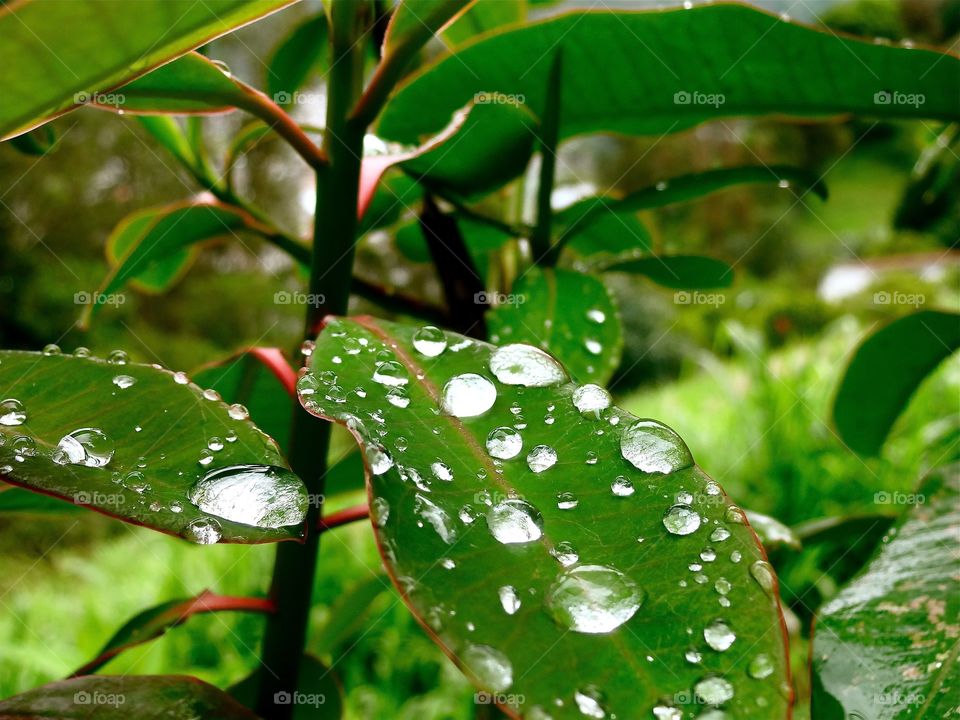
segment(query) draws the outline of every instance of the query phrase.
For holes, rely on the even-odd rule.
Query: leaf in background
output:
[[[596,265],[589,265],[591,270],[606,272],[619,272],[644,275],[654,282],[665,287],[682,290],[725,288],[733,284],[734,271],[727,263],[710,257],[677,255],[650,256],[620,259],[608,263],[602,262]],[[677,302],[684,304],[682,296]]]
[[[129,279],[130,285],[142,291],[155,294],[163,293],[179,281],[192,265],[197,255],[196,245],[173,252],[168,256],[160,258]],[[144,209],[135,212],[121,220],[111,233],[105,244],[105,252],[109,265],[115,270],[127,253],[134,251],[135,247],[154,224],[170,210],[169,205],[158,209]]]
[[[486,314],[490,337],[495,344],[526,343],[547,350],[564,364],[575,378],[583,382],[606,383],[619,365],[623,345],[619,314],[611,295],[601,280],[591,275],[569,270],[533,267],[516,280],[506,301],[494,307]]]
[[[833,407],[834,423],[842,440],[857,453],[867,455],[878,454],[892,426],[921,382],[946,358],[960,347],[960,314],[936,311],[921,311],[896,320],[867,338],[855,352],[842,380]]]
[[[169,630],[183,623],[195,614],[224,611],[238,611],[268,613],[275,612],[273,602],[263,598],[221,596],[206,590],[196,596],[168,601],[138,613],[120,628],[98,653],[95,659],[75,671],[71,677],[93,674],[122,652],[135,646],[160,637]]]
[[[253,543],[300,538],[307,499],[303,484],[289,470],[275,443],[247,420],[245,408],[227,405],[188,382],[186,376],[150,366],[65,355],[0,350],[0,439],[0,475],[10,483],[65,499],[123,520],[205,544],[215,541]],[[239,466],[272,466],[277,469],[244,473],[227,469]],[[191,495],[208,510],[202,510],[190,500]]]
[[[643,12],[572,12],[484,37],[422,69],[400,88],[383,111],[377,133],[390,140],[409,142],[443,127],[452,113],[479,93],[499,92],[520,97],[539,117],[543,110],[552,49],[562,40],[566,52],[560,138],[595,132],[654,135],[681,130],[708,120],[741,115],[786,114],[792,116],[815,117],[848,112],[871,117],[954,119],[960,118],[960,98],[957,94],[960,58],[925,50],[886,46],[811,29],[759,10],[733,4]],[[696,38],[696,43],[680,42],[684,38]]]
[[[769,552],[773,549],[781,547],[788,547],[798,551],[802,548],[800,540],[790,527],[784,524],[775,518],[752,510],[746,510],[745,513],[749,522],[766,550]]]
[[[58,139],[56,133],[52,127],[48,126],[43,126],[13,138],[8,141],[9,145],[23,154],[33,156],[43,156],[53,148]]]
[[[342,594],[330,607],[328,618],[323,627],[311,635],[311,646],[316,648],[322,653],[334,654],[338,647],[351,635],[361,630],[364,624],[366,610],[379,596],[392,587],[388,578],[383,574],[376,574],[369,578],[360,580]],[[363,474],[362,463],[360,463],[360,473]]]
[[[417,207],[422,196],[422,188],[416,181],[400,171],[388,172],[379,181],[366,210],[359,222],[358,234],[361,235],[376,229],[391,225],[397,222],[403,213],[410,208]]]
[[[82,507],[71,502],[66,502],[58,498],[41,494],[3,483],[0,483],[0,513],[38,514],[45,515],[73,514],[82,511]]]
[[[239,230],[250,229],[260,232],[264,231],[255,220],[240,209],[202,198],[173,204],[155,209],[156,215],[149,223],[141,216],[133,216],[133,222],[139,232],[136,237],[124,238],[127,249],[108,272],[97,292],[97,296],[110,296],[120,290],[127,282],[145,272],[161,272],[152,270],[158,262],[173,262],[168,259],[198,243],[229,235],[236,237]],[[86,326],[103,303],[91,302],[84,309],[81,323]],[[130,232],[130,228],[124,228],[123,234]]]
[[[293,709],[292,720],[337,720],[343,716],[343,690],[341,682],[335,671],[313,656],[305,653],[301,662],[297,686],[299,698]],[[231,696],[248,707],[255,707],[259,685],[258,671],[255,672],[229,689]],[[294,699],[287,694],[286,698],[274,698],[278,704],[289,705]]]
[[[589,258],[589,262],[608,260],[622,254],[632,252],[650,252],[652,248],[652,239],[646,226],[632,213],[609,213],[600,216],[595,220],[563,240],[560,244],[568,251],[572,250],[578,257]]]
[[[328,21],[325,15],[321,14],[306,21],[296,27],[277,48],[268,63],[266,83],[267,93],[273,101],[281,105],[289,105],[293,100],[293,94],[302,87],[311,71],[320,67],[326,56],[328,28]]]
[[[257,720],[257,716],[219,689],[194,677],[169,675],[165,676],[85,676],[51,683],[0,702],[0,717],[45,720],[129,720],[134,717],[138,720],[195,720],[199,718],[216,718],[220,720]]]
[[[960,624],[960,594],[956,593],[957,540],[960,529],[960,465],[953,464],[932,472],[913,495],[902,494],[904,503],[914,504],[864,570],[819,611],[811,650],[814,685],[812,716],[829,720],[858,717],[880,720],[945,717],[955,712],[958,698],[957,629]]]
[[[461,215],[454,214],[457,223],[474,265],[481,277],[485,277],[490,254],[496,252],[512,239],[511,235],[497,228]],[[431,256],[419,222],[415,220],[398,228],[395,233],[394,240],[397,247],[406,258],[414,262],[423,263],[431,262]]]
[[[185,166],[193,168],[197,167],[197,159],[196,154],[187,136],[176,119],[163,115],[146,115],[137,117],[138,122],[150,133],[152,137]]]
[[[443,30],[442,37],[445,41],[445,45],[459,46],[471,39],[487,32],[510,24],[522,22],[527,16],[526,0],[513,0],[509,2],[475,2],[452,23]]]
[[[785,649],[775,578],[740,510],[696,466],[679,436],[654,421],[640,421],[612,405],[609,396],[596,386],[576,386],[552,357],[530,346],[494,346],[440,330],[404,326],[368,318],[329,318],[298,387],[303,405],[313,413],[346,424],[365,448],[373,523],[385,564],[409,607],[450,657],[483,689],[500,693],[512,712],[535,717],[534,706],[558,720],[587,715],[628,718],[664,715],[672,705],[684,713],[719,704],[733,717],[763,720],[787,717],[789,702]]]
[[[7,3],[0,8],[0,34],[5,39],[0,48],[0,84],[4,89],[4,101],[0,106],[0,138],[17,135],[76,107],[78,94],[83,98],[118,87],[183,54],[239,27],[290,4],[291,0],[205,0],[202,4],[189,0],[140,0],[135,3],[105,3],[94,0],[22,0],[16,3]],[[118,41],[117,28],[123,28],[122,42]]]
[[[248,410],[252,421],[264,432],[274,439],[283,450],[288,449],[296,373],[278,348],[251,348],[226,359],[205,365],[194,372],[192,376],[197,385],[217,391],[226,403],[242,403]]]
[[[471,4],[472,0],[399,0],[386,29],[382,54],[385,60],[392,56],[402,56],[408,60],[438,31]]]

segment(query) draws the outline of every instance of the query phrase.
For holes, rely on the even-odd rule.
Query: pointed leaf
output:
[[[199,718],[216,718],[220,720],[257,720],[257,716],[218,688],[192,677],[170,675],[166,676],[85,676],[56,682],[34,689],[0,702],[0,717],[28,720],[88,720],[95,717],[99,720],[128,720],[132,717],[142,720],[195,720]]]
[[[113,363],[95,358],[0,350],[0,397],[6,399],[0,410],[0,475],[10,483],[65,499],[122,520],[200,542],[267,542],[301,537],[304,524],[296,519],[306,511],[307,497],[302,485],[288,470],[276,444],[245,418],[245,410],[203,396],[200,388],[187,382],[186,376],[146,365]],[[207,501],[208,513],[187,498],[194,484],[216,469],[248,465],[277,467],[275,472],[254,477]],[[91,428],[106,436],[105,440],[95,433],[65,439],[71,432]],[[275,488],[291,492],[271,493]]]
[[[960,465],[954,464],[932,472],[914,494],[901,493],[902,501],[913,505],[865,569],[818,613],[812,650],[814,681],[812,717],[834,720],[857,717],[881,720],[946,717],[956,712],[959,689],[957,629],[960,624],[960,594],[956,593],[957,539],[960,528]]]
[[[0,84],[4,89],[4,101],[0,106],[0,138],[16,135],[77,107],[79,102],[118,87],[183,54],[220,36],[289,4],[293,0],[210,0],[197,4],[191,0],[140,0],[135,3],[105,3],[94,0],[24,0],[6,4],[0,10],[0,33],[5,41],[0,47]],[[117,38],[118,28],[122,28],[122,43]]]
[[[112,231],[105,244],[105,253],[111,268],[117,268],[128,253],[133,252],[144,236],[157,221],[169,211],[169,206],[158,209],[143,209],[125,217]],[[162,293],[177,283],[190,268],[197,255],[197,247],[191,246],[174,252],[151,263],[129,280],[129,284],[139,290],[150,293]]]
[[[567,237],[564,230],[559,241],[564,250],[573,252],[579,258],[586,258],[589,264],[611,261],[626,253],[648,253],[652,251],[653,242],[648,229],[633,213],[605,213]]]
[[[366,449],[373,524],[387,568],[409,606],[439,644],[475,682],[515,715],[536,716],[535,706],[558,720],[604,714],[623,718],[650,717],[657,704],[691,713],[701,710],[697,694],[739,718],[770,720],[788,716],[786,652],[774,577],[744,517],[693,462],[682,440],[663,425],[646,425],[613,405],[600,388],[578,388],[551,357],[529,346],[499,348],[459,336],[367,318],[328,318],[311,359],[312,372],[300,380],[301,401],[310,412],[345,423]],[[746,668],[758,656],[764,671],[751,678]]]
[[[842,440],[859,454],[875,454],[879,452],[892,426],[923,379],[943,361],[960,347],[960,314],[936,311],[922,311],[896,320],[867,338],[856,351],[841,382],[833,407],[834,421]]]
[[[268,64],[267,73],[267,93],[278,105],[287,105],[294,101],[293,94],[302,87],[311,71],[318,69],[326,56],[328,28],[328,21],[325,15],[321,14],[298,25],[276,49]]]
[[[384,39],[383,55],[385,59],[392,55],[403,55],[409,60],[433,35],[471,4],[472,0],[401,0],[394,11],[387,28]]]
[[[852,112],[869,117],[953,119],[960,117],[960,97],[957,93],[960,59],[927,50],[892,47],[815,30],[747,6],[721,4],[666,11],[633,12],[579,11],[487,35],[424,68],[399,90],[384,109],[377,133],[398,142],[413,142],[418,136],[441,129],[451,113],[478,93],[498,92],[521,98],[539,117],[544,109],[551,51],[561,40],[568,49],[561,115],[561,138],[602,131],[651,135],[678,131],[708,120],[731,116],[779,114],[810,117]]]
[[[638,257],[599,263],[597,266],[591,265],[592,269],[607,272],[622,272],[643,275],[660,285],[670,288],[685,290],[720,288],[728,287],[733,283],[734,272],[730,265],[720,260],[701,256],[664,255]],[[684,303],[681,297],[677,302]]]
[[[611,295],[600,279],[590,275],[568,270],[533,267],[514,283],[510,294],[487,314],[491,341],[501,344],[520,342],[538,346],[556,356],[579,381],[605,384],[619,365],[623,344],[619,314]]]

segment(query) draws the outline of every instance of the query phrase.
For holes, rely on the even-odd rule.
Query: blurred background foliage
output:
[[[799,165],[821,174],[831,193],[826,203],[774,187],[744,186],[640,216],[659,250],[716,256],[736,266],[736,282],[714,304],[686,304],[672,292],[631,275],[611,276],[625,330],[625,356],[611,388],[626,409],[670,423],[686,439],[699,463],[745,507],[773,515],[790,526],[833,515],[888,513],[897,509],[876,503],[877,492],[909,492],[923,471],[957,453],[960,364],[955,356],[926,381],[898,423],[880,458],[862,459],[843,446],[830,427],[830,406],[845,364],[856,344],[883,323],[917,308],[878,300],[877,293],[920,295],[924,308],[960,309],[957,239],[960,235],[960,165],[952,149],[935,154],[940,127],[932,123],[877,123],[862,119],[797,124],[763,119],[714,122],[658,140],[606,136],[574,139],[562,147],[557,197],[608,187],[626,192],[685,172],[757,162]],[[303,277],[284,254],[251,236],[206,245],[184,277],[162,296],[126,290],[123,304],[105,308],[88,332],[78,330],[75,294],[97,287],[107,268],[103,243],[117,222],[137,209],[180,200],[199,190],[135,120],[85,109],[56,121],[57,145],[47,156],[31,157],[0,146],[0,346],[33,350],[54,341],[68,351],[84,345],[101,354],[122,346],[134,359],[188,371],[254,344],[291,349],[301,327],[301,307],[273,302],[277,290],[303,291]],[[271,547],[198,547],[86,513],[49,516],[0,516],[0,697],[65,675],[92,656],[125,618],[152,604],[210,589],[227,594],[264,594],[274,551]],[[462,718],[481,716],[468,684],[419,629],[383,576],[370,532],[361,526],[337,530],[324,538],[313,615],[312,649],[333,663],[347,694],[349,717]],[[225,687],[245,676],[256,661],[262,618],[222,613],[203,617],[109,663],[108,672],[193,674]],[[958,0],[857,0],[792,3],[791,17],[842,32],[950,47],[960,31]],[[837,541],[802,555],[783,549],[775,554],[793,635],[794,668],[805,668],[810,619],[819,604],[860,565],[880,536],[843,550]],[[307,233],[313,204],[312,175],[280,142],[258,145],[237,167],[240,190],[292,234]],[[245,80],[265,88],[266,63],[283,37],[320,10],[316,3],[304,2],[215,43],[209,52]],[[357,265],[361,276],[440,301],[440,285],[430,265],[408,259],[393,240],[398,224],[364,237]],[[207,118],[202,127],[213,157],[220,157],[243,121],[238,114]],[[332,604],[365,582],[382,588],[352,624],[330,609]],[[299,121],[316,123],[324,116],[319,68],[310,77],[313,101],[293,106]],[[483,201],[492,208],[517,201],[526,189],[515,183]],[[576,5],[529,2],[530,18]],[[356,494],[334,498],[330,510],[359,502]],[[798,717],[806,717],[804,679],[800,678]],[[356,312],[386,310],[355,300]],[[787,2],[766,2],[773,11],[786,10]],[[341,436],[335,452],[344,453],[350,444]]]

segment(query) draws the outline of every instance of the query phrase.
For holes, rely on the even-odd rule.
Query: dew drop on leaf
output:
[[[574,699],[578,709],[583,716],[596,719],[602,719],[607,717],[606,713],[603,695],[595,686],[589,686],[574,691]]]
[[[561,541],[550,551],[554,558],[564,567],[569,567],[575,564],[579,561],[579,554],[569,541]]]
[[[0,425],[9,426],[15,426],[22,425],[27,419],[27,414],[22,403],[17,398],[8,398],[0,402]]]
[[[633,494],[635,490],[633,483],[623,475],[617,476],[611,484],[611,490],[614,495],[620,497],[627,497]]]
[[[431,463],[431,472],[437,479],[448,482],[452,481],[454,477],[451,468],[445,463],[439,460]]]
[[[751,660],[748,666],[748,674],[755,679],[764,679],[773,674],[775,668],[773,663],[769,656],[761,652]]]
[[[623,457],[635,467],[643,472],[668,474],[690,467],[693,463],[692,455],[684,442],[674,430],[654,420],[639,420],[624,430],[621,436],[621,450]]]
[[[652,708],[653,717],[657,720],[683,720],[683,712],[678,708],[671,705],[660,703]]]
[[[733,644],[736,639],[736,635],[726,622],[720,619],[716,619],[704,628],[703,635],[706,642],[713,649],[720,652],[727,650]]]
[[[559,624],[577,632],[592,634],[609,633],[630,619],[638,610],[644,599],[644,593],[631,579],[616,569],[600,565],[585,565],[564,571],[548,590],[545,600],[548,611]]]
[[[669,508],[664,514],[663,519],[663,523],[668,532],[674,535],[688,535],[694,532],[700,527],[701,521],[700,515],[689,506],[684,504],[676,504]]]
[[[520,499],[508,499],[492,505],[487,512],[486,518],[489,529],[496,540],[504,544],[520,544],[534,541],[542,537],[543,519],[539,511],[532,505]]]
[[[497,391],[492,382],[483,376],[473,373],[466,373],[452,377],[444,386],[441,396],[441,409],[444,414],[460,418],[477,416],[483,414],[493,406],[497,397]]]
[[[441,329],[433,326],[424,326],[417,331],[413,338],[413,345],[416,351],[427,357],[436,357],[443,353],[447,346],[447,342],[445,334]]]
[[[511,344],[496,349],[491,356],[489,363],[490,369],[500,382],[507,385],[518,385],[528,387],[545,387],[560,384],[567,380],[566,373],[553,357],[536,347],[524,344]]]
[[[381,385],[390,386],[400,386],[408,384],[409,377],[405,367],[395,360],[389,360],[379,364],[373,374],[373,380]]]
[[[775,586],[775,577],[774,572],[770,564],[766,561],[758,560],[751,565],[750,570],[751,575],[767,594],[772,594]]]
[[[491,431],[486,440],[486,448],[488,452],[492,457],[500,459],[511,459],[515,457],[520,453],[523,443],[521,434],[513,428],[507,427],[498,427]]]
[[[601,324],[606,321],[606,316],[604,312],[597,308],[593,308],[588,310],[586,314],[587,319],[597,324]]]
[[[713,542],[721,542],[727,540],[730,536],[730,531],[723,527],[718,527],[713,530],[710,536],[710,540]]]
[[[599,418],[601,411],[608,408],[612,402],[610,394],[603,388],[594,384],[587,384],[579,387],[572,393],[572,401],[577,410],[583,415]]]
[[[70,433],[61,438],[52,459],[59,464],[72,464],[90,467],[102,467],[107,465],[114,455],[115,445],[99,428],[81,428]]]
[[[370,504],[370,516],[375,526],[382,528],[386,523],[389,517],[390,507],[388,501],[382,497],[375,497]]]
[[[732,684],[724,678],[719,676],[707,676],[698,681],[694,686],[694,690],[697,696],[704,702],[713,705],[718,705],[730,701],[734,696],[734,689]]]
[[[231,404],[228,410],[228,416],[235,420],[245,420],[249,418],[249,413],[246,407],[241,404]]]
[[[513,680],[513,670],[512,665],[506,655],[492,647],[485,645],[468,644],[460,653],[459,657],[466,670],[475,677],[480,686],[492,692],[501,692],[509,688]]]
[[[42,353],[45,356],[53,356],[62,354],[62,349],[57,345],[52,343],[48,344],[43,348]]]
[[[136,379],[129,375],[122,374],[113,377],[112,382],[115,386],[121,389],[127,389],[131,387],[136,383]]]
[[[499,588],[498,594],[502,608],[508,615],[512,615],[516,613],[521,606],[521,600],[516,590],[513,586],[506,585]]]
[[[439,537],[448,545],[454,543],[458,537],[457,527],[448,513],[419,492],[415,497],[414,510],[420,519],[430,524]]]
[[[374,443],[366,446],[364,451],[366,460],[370,468],[372,474],[378,476],[384,474],[394,466],[394,461],[386,449],[379,445]]]
[[[576,496],[570,492],[561,492],[557,494],[557,507],[561,510],[568,510],[576,508],[579,502]]]
[[[205,545],[217,543],[222,538],[221,526],[217,521],[211,518],[200,518],[192,521],[185,529],[183,534],[186,539],[197,544]]]
[[[185,372],[177,371],[173,375],[174,382],[181,385],[186,385],[189,381],[189,379]]]
[[[129,361],[129,356],[125,351],[117,349],[109,353],[107,357],[107,362],[116,365],[126,365]]]
[[[306,488],[301,480],[293,473],[285,468],[266,465],[236,465],[211,470],[193,485],[188,494],[188,499],[203,512],[232,521],[260,528],[275,528],[293,525],[303,522],[307,511],[308,500]]]
[[[557,461],[557,453],[553,448],[547,445],[538,445],[531,450],[526,459],[530,470],[538,474],[543,472],[554,466]]]

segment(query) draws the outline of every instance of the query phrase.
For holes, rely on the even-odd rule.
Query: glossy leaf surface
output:
[[[856,351],[841,382],[833,408],[835,425],[843,441],[858,453],[874,454],[879,452],[892,426],[923,379],[945,359],[960,347],[960,314],[935,311],[921,311],[894,321],[867,338]]]
[[[579,381],[606,384],[620,362],[623,341],[618,311],[608,290],[597,277],[574,271],[559,269],[542,269],[533,267],[515,282],[504,303],[488,312],[488,325],[491,339],[494,343],[505,344],[518,342],[538,346],[558,358]]]
[[[151,293],[162,293],[175,284],[190,268],[197,254],[197,248],[193,246],[179,250],[148,264],[129,280],[130,285],[139,290]],[[107,239],[105,247],[105,253],[112,268],[117,268],[127,254],[135,251],[137,245],[142,242],[144,236],[149,230],[170,208],[166,208],[140,210],[126,217],[116,226]]]
[[[183,375],[144,365],[115,363],[89,357],[6,351],[0,353],[0,439],[0,471],[7,482],[58,497],[126,521],[200,542],[265,542],[297,538],[303,534],[302,512],[308,500],[301,482],[289,472],[276,444],[246,419],[246,411],[207,397]],[[219,469],[241,466],[269,466],[277,469],[264,476],[238,477],[229,471],[219,478],[226,483],[206,486],[204,510],[193,503],[195,484]],[[292,520],[279,526],[278,519]]]
[[[596,269],[606,272],[620,272],[643,275],[659,285],[680,290],[692,290],[730,287],[734,278],[734,271],[727,263],[713,258],[701,256],[669,255],[651,256],[653,255],[627,259],[620,259],[607,263],[600,263]],[[678,302],[683,303],[683,299],[678,297]]]
[[[298,384],[302,403],[312,412],[346,424],[365,448],[373,523],[387,568],[411,609],[439,644],[482,689],[500,693],[496,699],[514,716],[567,718],[652,716],[655,707],[695,712],[716,704],[735,717],[768,720],[787,717],[785,652],[774,577],[740,510],[695,466],[683,441],[663,425],[643,423],[613,405],[599,388],[577,386],[554,360],[531,346],[495,347],[453,334],[366,318],[328,318],[311,359],[311,371]]]
[[[860,717],[882,720],[946,717],[956,712],[960,687],[958,683],[957,628],[960,623],[960,594],[956,593],[957,540],[960,529],[960,465],[954,464],[932,472],[914,493],[901,494],[913,504],[904,518],[890,533],[869,565],[818,613],[812,650],[814,675],[813,717],[831,720]]]
[[[956,119],[960,116],[958,90],[960,59],[925,50],[892,47],[818,31],[742,5],[717,5],[663,11],[631,12],[575,12],[486,36],[425,68],[401,88],[383,112],[378,134],[402,142],[412,142],[420,135],[441,129],[453,111],[477,94],[498,92],[521,98],[539,117],[543,111],[552,49],[562,42],[566,52],[560,137],[603,131],[650,135],[677,131],[711,119],[741,115],[821,116],[849,112],[873,117]]]

